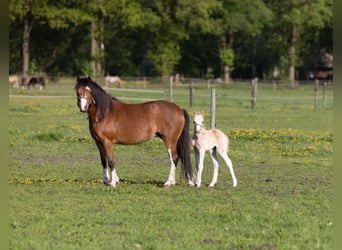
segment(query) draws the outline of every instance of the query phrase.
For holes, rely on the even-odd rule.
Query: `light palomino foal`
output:
[[[220,130],[216,129],[206,130],[204,124],[204,112],[194,112],[194,134],[192,138],[192,144],[194,148],[195,155],[195,159],[197,170],[197,176],[196,183],[197,187],[201,187],[201,179],[203,168],[203,164],[205,152],[208,151],[212,160],[214,168],[213,173],[213,177],[209,187],[214,187],[217,182],[219,164],[216,152],[223,158],[229,170],[232,177],[233,183],[233,187],[237,187],[237,180],[234,171],[232,162],[227,153],[229,144],[229,140],[227,136]]]
[[[19,80],[17,76],[15,75],[9,75],[9,83],[12,84],[13,88],[19,88]]]

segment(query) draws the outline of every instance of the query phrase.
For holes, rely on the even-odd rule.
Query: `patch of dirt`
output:
[[[15,158],[26,161],[38,163],[56,162],[60,163],[64,163],[77,162],[81,160],[86,162],[93,161],[100,161],[100,159],[99,155],[92,155],[84,156],[80,157],[79,155],[67,154],[60,156],[55,156],[44,154],[21,154],[14,157],[12,158]]]
[[[240,246],[228,248],[227,250],[241,250],[245,249],[258,250],[272,250],[277,248],[272,244],[270,243],[266,243],[261,245],[257,244],[249,245],[247,248],[245,247]]]
[[[216,241],[212,239],[205,239],[201,241],[205,244],[215,244]]]

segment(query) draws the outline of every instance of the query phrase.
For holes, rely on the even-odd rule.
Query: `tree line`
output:
[[[9,0],[9,72],[27,76],[43,72],[49,75],[79,75],[102,76],[106,75],[135,76],[166,76],[178,73],[186,77],[222,78],[227,84],[231,78],[239,78],[284,79],[293,82],[297,79],[307,78],[307,74],[314,69],[316,60],[322,51],[333,53],[333,0],[154,0]]]

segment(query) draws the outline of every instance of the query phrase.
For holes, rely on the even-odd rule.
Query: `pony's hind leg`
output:
[[[214,187],[217,182],[218,174],[219,165],[217,156],[215,147],[214,149],[209,150],[209,153],[212,160],[213,166],[213,177],[211,182],[209,186],[210,187]]]
[[[175,179],[176,166],[171,149],[168,148],[168,153],[170,160],[171,163],[169,176],[167,181],[166,181],[164,185],[165,187],[169,187],[174,186],[176,182]],[[176,162],[178,161],[177,159]]]
[[[234,172],[233,165],[231,160],[228,156],[227,152],[224,152],[223,151],[219,152],[219,153],[224,160],[230,172],[233,182],[233,187],[236,187],[237,185],[237,180]]]

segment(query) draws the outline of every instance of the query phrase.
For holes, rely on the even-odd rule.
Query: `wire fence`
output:
[[[122,84],[118,87],[114,85],[105,86],[105,81],[104,77],[91,78],[100,85],[104,87],[106,91],[124,100],[143,101],[162,99],[173,101],[173,96],[176,95],[178,101],[188,102],[191,108],[194,99],[203,99],[210,100],[211,96],[210,89],[214,88],[217,89],[216,98],[227,101],[233,100],[251,103],[251,108],[257,108],[258,103],[270,103],[314,104],[316,110],[320,102],[324,108],[331,107],[333,103],[332,88],[333,90],[333,81],[297,81],[294,85],[287,81],[263,80],[257,80],[257,84],[252,85],[253,81],[249,79],[232,79],[229,84],[225,84],[216,79],[181,78],[177,81],[172,77],[165,78],[157,77],[121,77]],[[48,76],[46,83],[46,90],[53,88],[48,95],[50,98],[57,97],[62,97],[62,94],[54,95],[54,91],[72,88],[76,82],[76,77],[72,76]],[[312,88],[311,94],[299,95],[293,95],[287,96],[280,92],[283,89],[291,89],[295,91],[302,88]],[[35,97],[44,97],[47,91],[43,92],[33,95]],[[263,94],[263,89],[274,90],[271,94]],[[243,88],[245,91],[231,91],[235,88]],[[24,97],[13,92],[9,95],[13,97],[17,96]],[[29,97],[29,92],[24,96]],[[66,97],[74,97],[73,95],[67,96]]]

